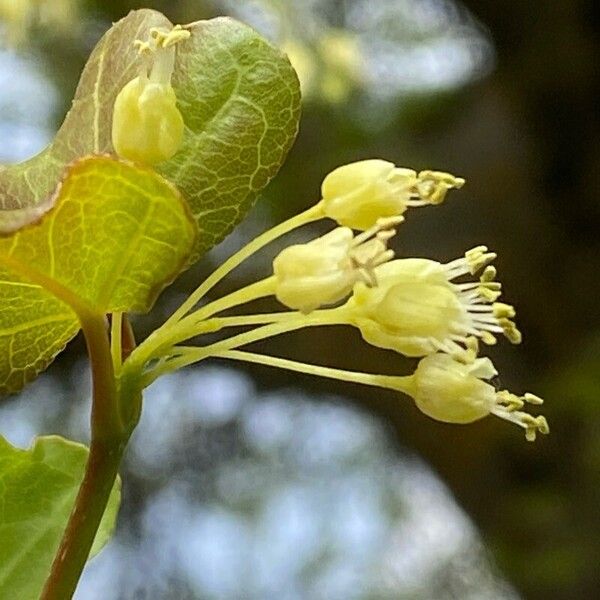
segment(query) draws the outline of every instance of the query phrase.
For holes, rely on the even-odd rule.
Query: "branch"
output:
[[[104,317],[99,315],[88,315],[81,318],[82,328],[88,349],[93,379],[93,399],[91,423],[92,436],[90,450],[83,480],[49,575],[39,600],[68,600],[72,597],[88,557],[115,481],[121,461],[132,427],[125,427],[121,418],[107,329],[107,323]]]

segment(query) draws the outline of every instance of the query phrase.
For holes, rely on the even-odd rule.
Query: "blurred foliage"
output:
[[[328,32],[345,31],[361,50],[361,77],[353,79],[343,103],[315,94],[305,106],[300,137],[284,169],[249,220],[210,258],[215,263],[243,238],[311,203],[318,195],[321,178],[332,168],[350,160],[378,156],[415,168],[439,168],[465,176],[468,185],[448,205],[409,215],[400,235],[398,253],[447,259],[482,241],[497,251],[507,296],[516,306],[526,342],[510,356],[499,346],[492,355],[503,376],[502,385],[544,391],[552,434],[534,446],[525,445],[517,434],[489,420],[467,428],[451,427],[429,421],[395,395],[336,384],[336,389],[387,420],[402,445],[417,452],[438,471],[477,524],[503,572],[528,599],[597,598],[600,588],[596,572],[600,547],[599,343],[600,315],[595,274],[600,266],[600,202],[597,194],[600,169],[600,137],[597,104],[599,81],[593,70],[598,53],[600,25],[591,0],[532,1],[517,3],[507,0],[464,0],[462,6],[449,0],[394,0],[378,3],[355,0],[311,0],[301,3],[249,0],[237,2],[82,0],[79,27],[64,39],[43,30],[26,51],[36,54],[61,95],[55,122],[62,118],[87,52],[106,25],[133,8],[152,5],[178,23],[228,13],[248,20],[280,43],[293,39],[318,55],[319,41]],[[392,356],[375,350],[365,354],[354,333],[337,328],[311,336],[293,335],[269,345],[270,352],[340,367],[398,371]],[[255,367],[250,370],[263,389],[296,384],[312,391],[329,391],[332,384]],[[207,262],[185,275],[159,302],[156,319],[207,271]],[[156,322],[138,322],[139,331],[148,331]],[[312,68],[322,77],[322,64]],[[74,345],[72,356],[82,349]]]

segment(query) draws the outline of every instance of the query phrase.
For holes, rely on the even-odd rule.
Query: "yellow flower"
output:
[[[140,52],[146,59],[141,74],[126,84],[116,98],[113,117],[112,136],[113,145],[118,155],[124,158],[149,165],[153,165],[169,159],[180,149],[183,140],[184,128],[183,119],[176,104],[177,100],[171,81],[175,57],[175,44],[190,37],[189,31],[176,27],[171,31],[153,30],[153,42],[136,42]]]
[[[434,419],[449,423],[469,423],[492,414],[525,428],[527,441],[534,441],[538,431],[545,434],[549,432],[548,424],[543,416],[535,417],[520,410],[527,403],[539,405],[543,402],[540,398],[528,393],[520,397],[505,391],[498,391],[486,381],[498,374],[489,358],[475,358],[471,354],[464,363],[446,354],[433,354],[422,359],[413,376],[411,393],[418,408],[424,413]]]
[[[465,180],[446,173],[434,171],[423,171],[419,173],[410,169],[396,167],[393,163],[378,159],[371,159],[344,165],[331,172],[324,180],[322,186],[322,204],[325,215],[334,220],[340,225],[362,230],[372,227],[379,218],[402,215],[408,207],[421,206],[428,204],[437,204],[443,201],[449,188],[461,188]]]
[[[321,306],[330,305],[348,296],[357,281],[362,280],[367,285],[374,285],[373,273],[375,268],[393,257],[393,252],[386,248],[387,240],[396,233],[393,228],[402,218],[382,220],[373,228],[355,237],[351,229],[344,227],[337,228],[325,235],[305,244],[293,245],[283,250],[273,261],[273,266],[275,281],[275,295],[280,302],[290,308],[307,313]]]
[[[453,280],[468,273],[475,274],[495,258],[495,254],[487,252],[487,247],[481,246],[467,252],[464,257],[444,265],[428,259],[398,259],[379,267],[374,271],[379,285],[370,288],[358,282],[348,303],[352,323],[359,328],[364,339],[372,345],[397,351],[407,356],[421,356],[439,351],[455,354],[463,353],[469,337],[474,335],[489,345],[497,342],[494,334],[503,333],[512,343],[520,343],[521,336],[512,319],[515,313],[513,307],[496,301],[500,294],[500,284],[494,280],[497,271],[491,266],[485,268],[478,282],[454,283]]]

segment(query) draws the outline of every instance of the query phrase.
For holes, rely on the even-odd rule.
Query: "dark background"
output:
[[[294,386],[317,398],[333,391],[382,420],[397,452],[420,455],[449,487],[456,500],[474,522],[499,572],[525,599],[567,599],[600,597],[600,398],[600,311],[598,279],[600,240],[598,76],[599,20],[592,1],[550,1],[468,0],[464,2],[377,2],[377,10],[391,11],[377,22],[364,2],[364,21],[352,0],[302,3],[264,2],[89,1],[79,4],[80,15],[62,29],[41,28],[19,51],[38,63],[57,91],[53,127],[59,126],[90,48],[106,26],[132,9],[147,6],[161,10],[176,23],[225,14],[248,18],[274,40],[295,39],[314,50],[330,27],[346,28],[358,36],[358,57],[370,56],[359,77],[317,59],[317,80],[330,67],[345,81],[343,98],[331,98],[316,85],[308,91],[300,134],[285,166],[238,233],[166,292],[152,317],[137,320],[137,332],[148,331],[180,294],[192,288],[217,260],[265,227],[294,213],[318,199],[320,180],[334,166],[362,158],[383,157],[405,167],[443,169],[465,177],[468,184],[439,208],[414,211],[402,227],[395,246],[400,256],[426,256],[446,261],[461,255],[465,249],[483,242],[499,253],[497,264],[508,301],[516,305],[525,343],[515,348],[503,342],[490,353],[501,373],[501,385],[519,392],[529,389],[543,396],[552,434],[530,445],[510,426],[490,418],[465,428],[434,423],[396,395],[259,368],[247,368],[261,394]],[[297,333],[261,346],[269,353],[346,368],[377,372],[398,372],[398,358],[366,348],[355,331],[336,329]],[[458,78],[445,77],[450,69],[431,48],[444,39],[459,39],[472,52],[470,67]],[[133,472],[124,514],[132,516],[157,484],[140,483]],[[50,371],[60,380],[77,360],[83,346],[76,341]],[[258,277],[269,266],[266,259],[246,268],[220,291]],[[369,68],[385,57],[392,86],[383,93]],[[170,598],[205,597],[179,588],[173,583]],[[382,39],[397,45],[397,53],[379,55]],[[48,418],[51,424],[59,423],[61,411]],[[220,446],[208,462],[219,461]]]

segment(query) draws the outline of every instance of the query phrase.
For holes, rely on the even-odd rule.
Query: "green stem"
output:
[[[113,439],[122,436],[125,428],[120,418],[119,406],[110,345],[108,334],[108,325],[105,316],[90,315],[81,317],[81,324],[86,343],[92,375],[93,401],[92,405],[91,426],[92,441],[96,439]]]
[[[211,323],[214,323],[214,327],[220,330],[229,327],[244,327],[254,325],[261,325],[284,321],[288,321],[292,318],[298,318],[302,314],[297,312],[283,311],[278,312],[253,314],[245,315],[240,315],[228,317],[218,317],[211,319]]]
[[[147,373],[144,379],[144,387],[148,386],[161,375],[178,370],[221,352],[233,349],[248,344],[306,327],[326,325],[340,325],[348,323],[348,310],[343,306],[338,308],[315,311],[309,315],[303,315],[299,313],[289,313],[289,317],[225,339],[203,347],[174,347],[171,352],[173,357],[165,362],[161,362],[159,366]],[[227,321],[226,317],[223,321]]]
[[[86,562],[111,493],[116,477],[126,443],[115,444],[92,441],[84,478],[78,493],[74,507],[52,566],[50,575],[46,581],[40,600],[67,600],[72,598]]]
[[[93,379],[93,400],[91,422],[91,445],[83,479],[71,514],[42,593],[40,600],[67,600],[72,598],[89,554],[113,487],[125,448],[134,424],[124,424],[121,417],[106,320],[102,315],[80,314],[82,327],[88,350]]]
[[[261,234],[220,265],[182,304],[166,321],[138,346],[128,362],[128,367],[137,370],[141,369],[153,358],[159,358],[171,347],[195,336],[198,322],[222,311],[274,293],[275,279],[271,276],[235,291],[200,308],[192,313],[188,314],[209,291],[237,266],[272,241],[301,226],[315,221],[324,217],[322,200],[314,206]],[[200,332],[205,332],[201,325]]]
[[[273,294],[275,289],[275,278],[271,276],[244,287],[218,299],[204,306],[185,317],[151,341],[153,345],[152,356],[156,356],[160,348],[169,347],[187,340],[204,331],[206,320],[216,314],[226,310]],[[217,322],[221,323],[226,318],[219,318]],[[160,345],[156,343],[160,339]],[[144,346],[146,341],[140,347]]]
[[[301,226],[320,219],[324,217],[322,203],[318,203],[307,210],[283,222],[260,235],[234,254],[217,268],[186,300],[169,318],[161,327],[167,328],[187,314],[211,289],[236,267],[267,244],[288,232]]]
[[[223,358],[254,363],[326,378],[372,386],[387,388],[402,392],[409,395],[414,391],[413,375],[405,376],[389,376],[345,370],[304,363],[287,359],[243,351],[230,350],[216,353],[212,356]]]
[[[207,352],[210,356],[219,351],[232,349],[271,337],[303,328],[326,325],[340,325],[347,324],[349,311],[344,305],[338,308],[318,310],[306,316],[300,313],[290,313],[289,319],[276,322],[231,337],[196,350]]]
[[[116,312],[111,314],[111,332],[110,339],[113,368],[114,373],[118,374],[121,368],[122,362],[122,338],[123,316],[123,312]]]
[[[276,287],[276,280],[273,275],[264,279],[260,280],[228,294],[209,303],[195,311],[180,321],[182,324],[187,321],[192,322],[199,322],[215,314],[240,305],[274,294]]]
[[[273,294],[274,290],[275,279],[271,276],[235,291],[206,305],[183,318],[169,327],[162,326],[154,332],[136,348],[128,362],[128,367],[134,365],[133,369],[140,369],[152,359],[161,357],[176,345],[204,333],[218,331],[222,319],[207,320],[214,314],[239,305]]]

